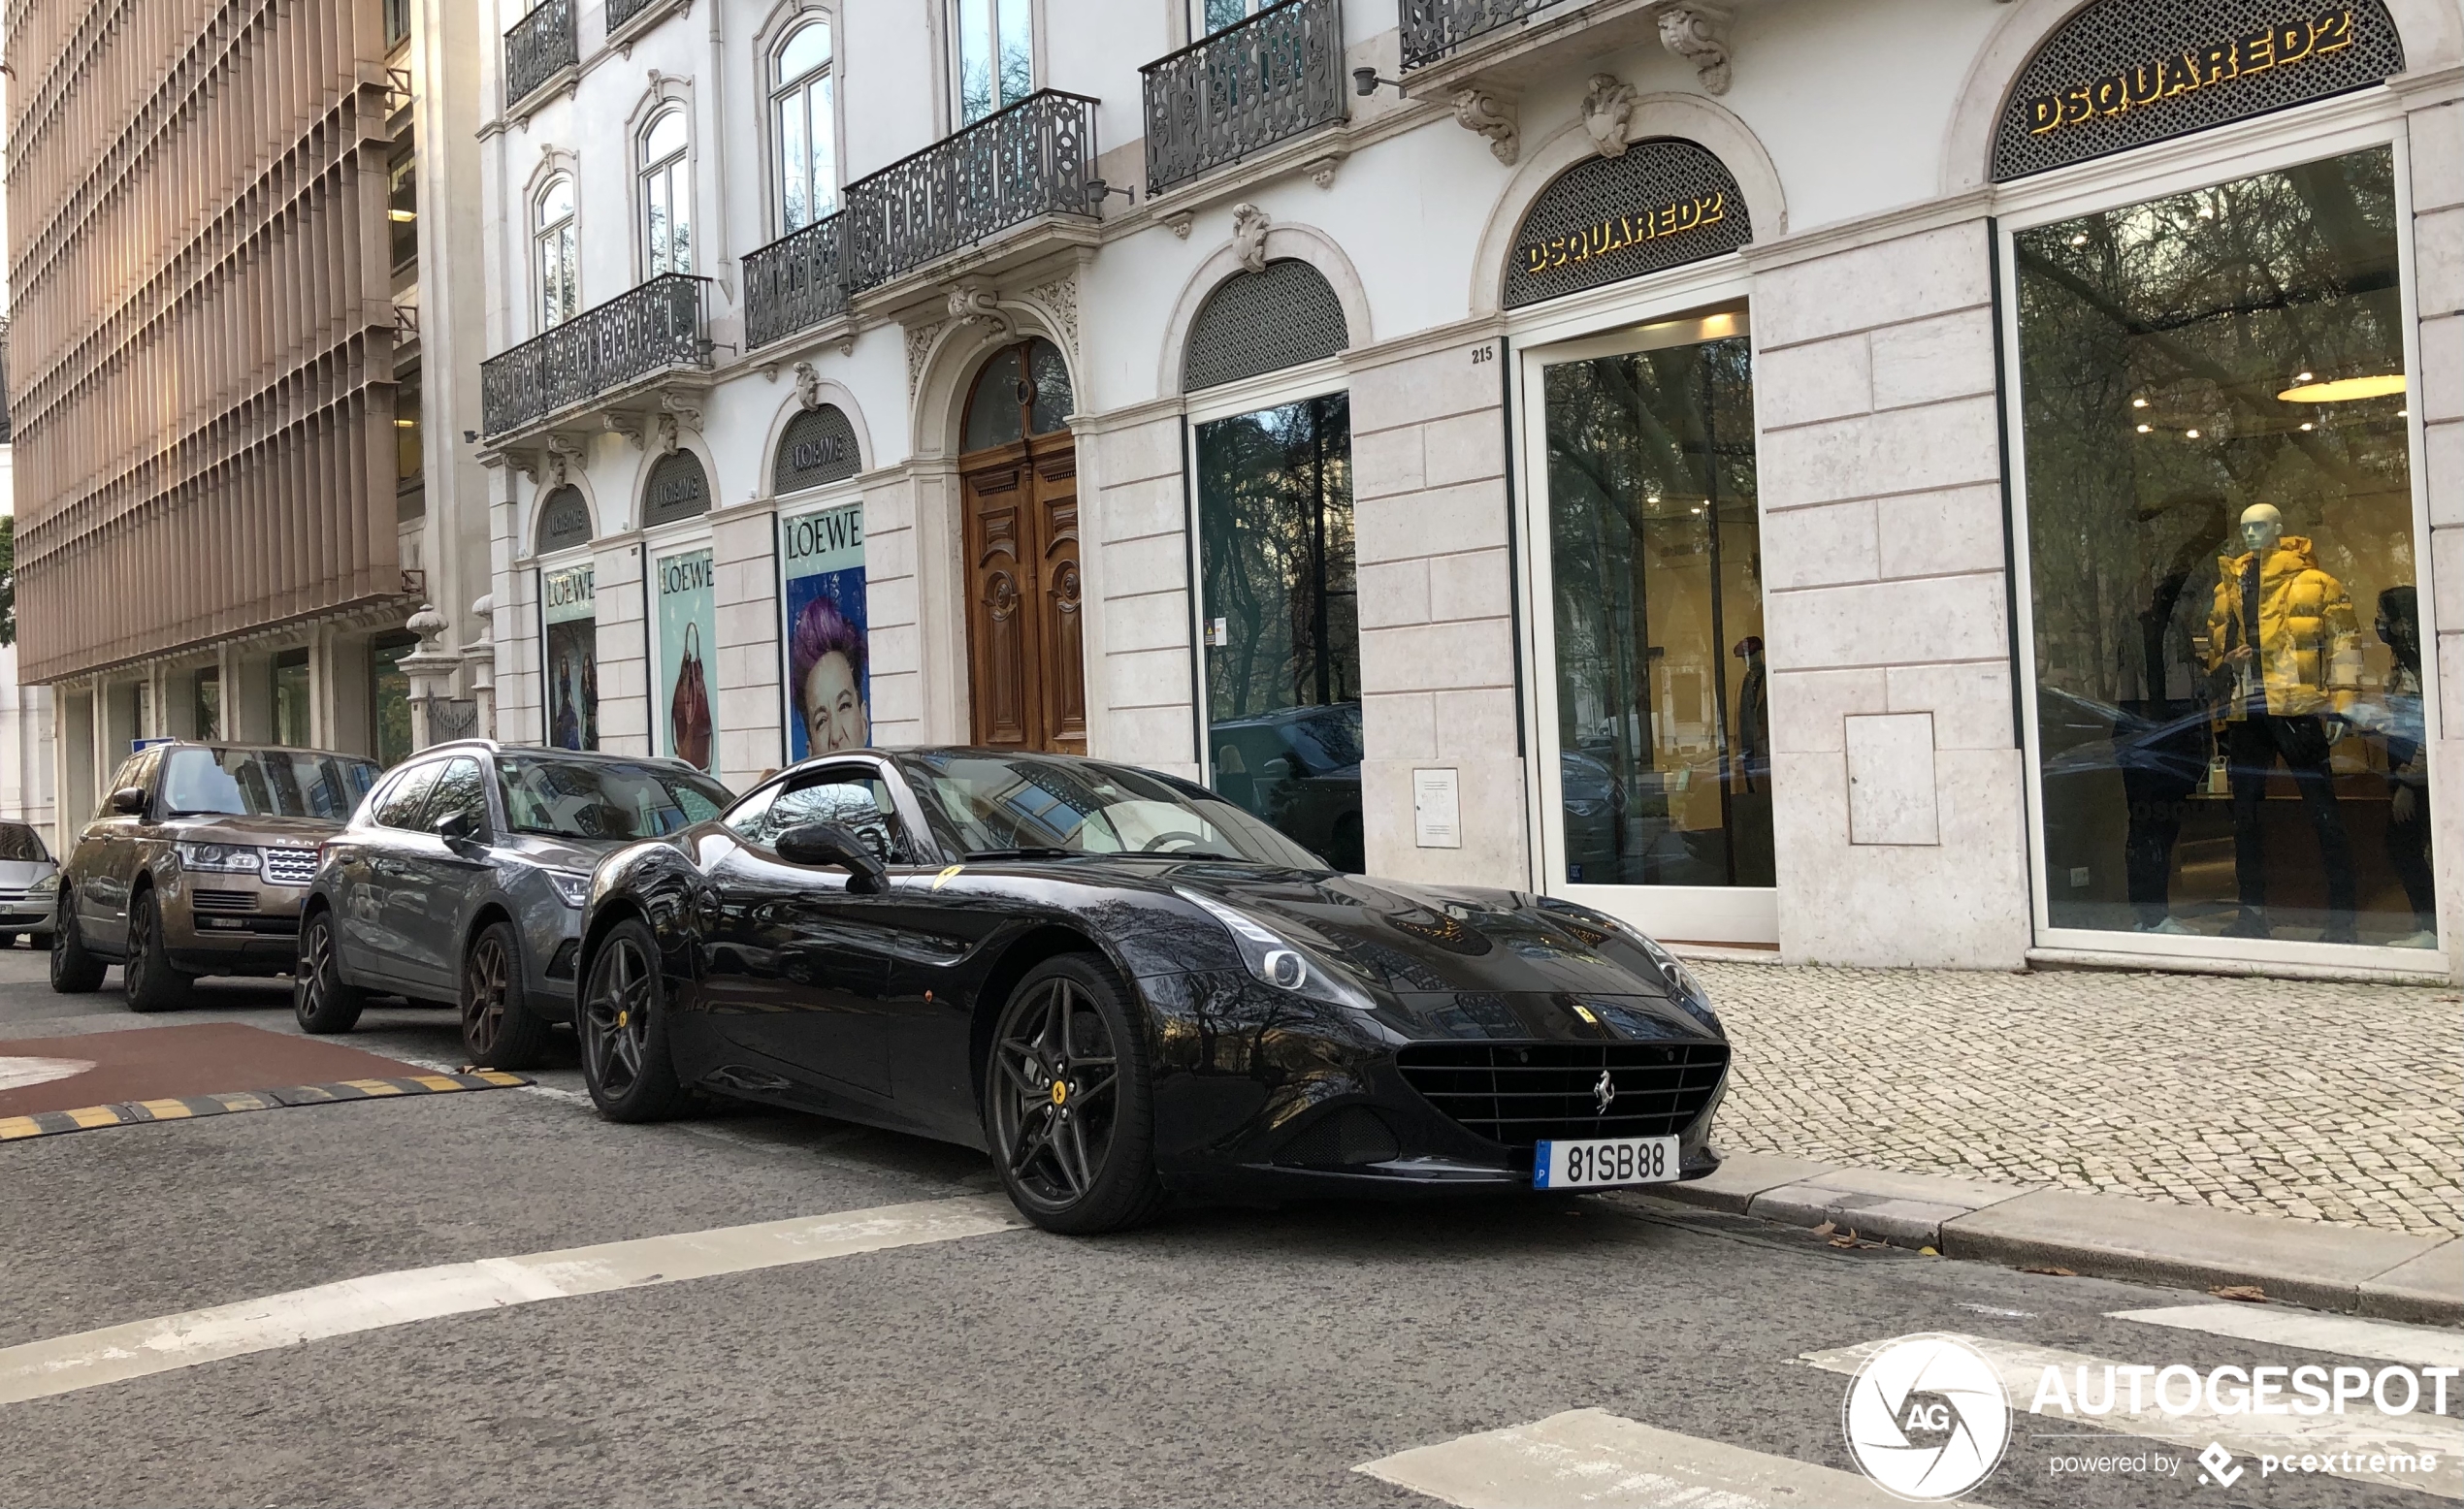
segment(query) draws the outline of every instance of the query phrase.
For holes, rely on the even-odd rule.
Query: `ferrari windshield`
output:
[[[733,798],[722,786],[682,767],[603,760],[501,755],[497,761],[510,826],[518,832],[569,838],[628,840],[660,837],[714,817]]]
[[[1308,869],[1326,869],[1324,863],[1236,805],[1149,772],[1092,761],[964,753],[918,755],[909,766],[917,792],[935,818],[945,820],[962,851],[974,857],[1015,852],[1153,854],[1177,858],[1213,857]]]
[[[379,773],[373,762],[308,752],[278,749],[182,748],[169,754],[161,787],[163,811],[170,817],[213,814],[318,818],[340,821],[347,819]]]

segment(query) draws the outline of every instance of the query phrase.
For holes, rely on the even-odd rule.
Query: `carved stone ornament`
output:
[[[991,289],[981,285],[965,285],[952,289],[948,297],[947,308],[950,318],[969,325],[986,324],[995,336],[1007,334],[1013,329],[1013,321],[998,307],[998,294]]]
[[[1267,260],[1265,244],[1271,221],[1267,212],[1253,204],[1242,203],[1233,208],[1231,247],[1237,260],[1243,268],[1252,273],[1263,272]]]
[[[921,382],[921,376],[934,344],[946,322],[934,322],[926,325],[908,327],[904,330],[910,398],[914,396]]]
[[[1186,241],[1190,233],[1193,217],[1189,212],[1183,211],[1166,217],[1165,222],[1176,238]]]
[[[663,458],[675,454],[679,443],[679,430],[678,417],[671,413],[662,412],[655,417],[652,434],[652,445]]]
[[[442,636],[450,627],[449,621],[432,604],[423,604],[405,623],[405,627],[417,637],[419,653],[434,655],[442,653],[439,642]]]
[[[611,410],[601,414],[601,425],[607,432],[623,435],[637,451],[645,444],[643,425],[639,415],[625,411]]]
[[[661,405],[663,413],[685,427],[698,432],[702,429],[704,392],[698,389],[687,390],[668,389],[661,394]],[[671,442],[666,449],[672,453],[673,447]]]
[[[815,409],[822,404],[818,370],[810,361],[799,361],[793,369],[794,387],[799,407],[807,411]]]
[[[1634,88],[1612,75],[1604,73],[1591,76],[1582,105],[1583,121],[1600,153],[1606,157],[1621,157],[1626,150],[1628,122],[1636,101]]]
[[[1512,103],[1475,87],[1467,87],[1455,93],[1452,103],[1455,119],[1465,128],[1488,138],[1492,154],[1502,165],[1512,166],[1519,156],[1519,130]]]
[[[1055,321],[1068,348],[1074,353],[1078,346],[1078,289],[1075,273],[1070,273],[1028,290],[1024,297],[1030,302],[1041,305]]]
[[[580,441],[564,433],[550,433],[544,439],[545,453],[542,464],[540,483],[549,490],[566,485],[582,466],[585,449]]]
[[[1338,168],[1343,160],[1343,156],[1330,154],[1311,161],[1303,165],[1303,171],[1308,174],[1313,183],[1321,190],[1329,190],[1333,185]]]
[[[1695,66],[1699,82],[1711,95],[1725,94],[1731,83],[1731,63],[1728,43],[1730,13],[1710,5],[1680,3],[1661,12],[1657,17],[1661,41],[1666,49]]]

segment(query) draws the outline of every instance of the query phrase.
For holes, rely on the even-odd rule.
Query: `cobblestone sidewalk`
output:
[[[2464,1003],[2451,989],[2064,971],[2026,975],[1784,967],[1696,962],[1736,1046],[1737,1072],[1720,1115],[1715,1146],[1854,1165],[2060,1187],[2413,1233],[2464,1232]]]

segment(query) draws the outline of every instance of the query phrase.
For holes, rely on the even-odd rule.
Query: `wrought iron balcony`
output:
[[[577,0],[543,0],[505,33],[505,106],[508,110],[529,96],[563,70],[578,66],[578,52],[574,13]]]
[[[747,254],[747,345],[760,346],[842,313],[849,298],[1040,215],[1064,215],[1093,221],[1098,213],[1086,197],[1096,156],[1094,98],[1045,89],[847,187],[840,212]]]
[[[483,422],[489,437],[505,434],[669,369],[707,369],[712,352],[706,326],[706,278],[671,273],[652,278],[616,299],[584,311],[535,337],[481,364]]]
[[[659,0],[604,0],[604,30],[611,36],[653,6]]]
[[[744,255],[747,348],[757,347],[831,319],[845,311],[853,286],[844,250],[844,213],[833,213]]]
[[[1401,0],[1400,23],[1402,62],[1406,69],[1427,65],[1443,58],[1471,40],[1520,21],[1552,5],[1559,0]]]
[[[1339,0],[1285,0],[1143,68],[1149,195],[1345,116],[1343,28]]]

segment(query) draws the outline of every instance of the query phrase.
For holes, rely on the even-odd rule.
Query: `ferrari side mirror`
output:
[[[780,833],[773,844],[777,853],[789,863],[806,867],[845,869],[850,875],[850,889],[861,894],[877,893],[887,886],[887,869],[856,834],[841,825],[816,821],[794,826]]]

